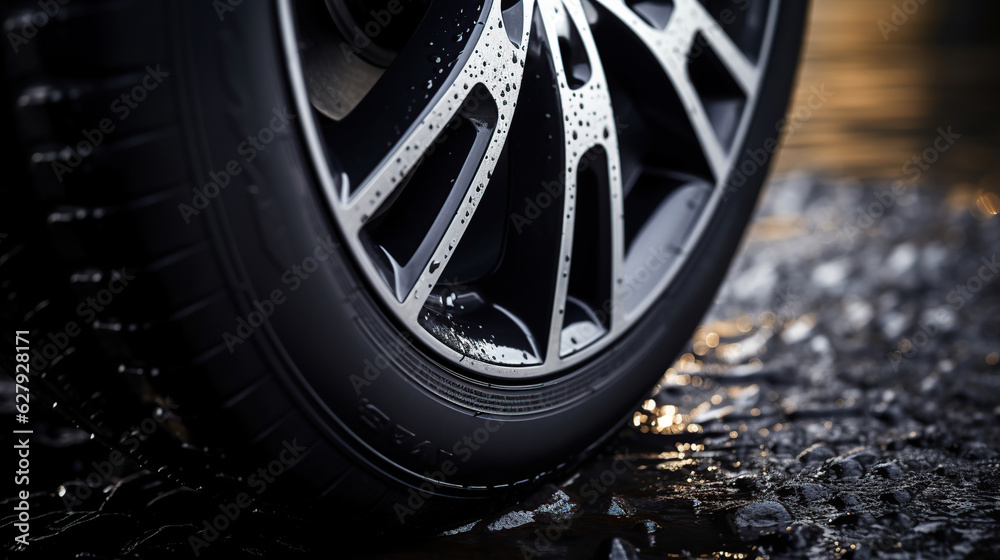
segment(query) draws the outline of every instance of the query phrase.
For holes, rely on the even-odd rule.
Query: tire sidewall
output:
[[[301,133],[300,117],[275,133],[275,139],[249,161],[239,148],[284,109],[296,113],[283,53],[275,2],[244,3],[221,20],[207,4],[190,1],[181,11],[179,34],[189,37],[191,45],[179,51],[186,85],[191,150],[202,185],[235,159],[241,169],[198,216],[210,226],[222,266],[244,320],[278,289],[284,296],[267,319],[232,350],[265,362],[289,397],[306,410],[314,426],[371,471],[402,485],[416,486],[431,479],[439,481],[433,493],[461,497],[487,496],[494,486],[526,484],[573,461],[616,426],[664,371],[708,307],[738,245],[768,170],[764,166],[745,183],[730,190],[695,252],[670,288],[632,329],[600,355],[560,380],[512,389],[477,383],[468,374],[454,371],[399,330],[369,294],[369,288],[346,252],[328,212]],[[805,2],[783,2],[761,103],[740,153],[758,149],[777,137],[777,125],[785,111],[798,54],[806,6]],[[495,405],[488,414],[464,405],[455,395],[471,390]],[[319,268],[295,285],[287,274],[313,257]],[[316,249],[332,242],[339,247],[323,261]],[[505,400],[517,414],[503,413]],[[234,335],[240,317],[232,317]],[[525,411],[523,403],[540,403]]]

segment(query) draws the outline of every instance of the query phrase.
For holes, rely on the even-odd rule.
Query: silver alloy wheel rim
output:
[[[293,0],[278,0],[280,21],[293,91],[303,132],[334,219],[360,267],[384,305],[419,340],[453,365],[484,375],[508,380],[537,378],[563,371],[595,355],[628,329],[667,288],[694,249],[723,198],[725,184],[736,163],[756,105],[776,26],[779,0],[768,1],[756,58],[745,54],[699,0],[674,0],[670,2],[627,2],[619,0],[527,0],[516,1],[504,11],[500,1],[487,1],[468,43],[425,108],[358,186],[333,164],[318,121],[325,118],[314,109],[303,68]],[[580,119],[566,112],[562,232],[547,338],[527,336],[532,351],[506,348],[480,340],[471,343],[425,318],[444,304],[440,293],[434,293],[484,197],[514,117],[534,30],[539,31],[546,48],[572,37],[585,53],[589,76],[555,47],[545,51],[558,79],[560,107],[577,109]],[[618,131],[608,82],[590,26],[598,11],[625,26],[656,60],[683,105],[715,183],[703,188],[693,181],[677,190],[690,190],[688,205],[695,201],[691,216],[677,220],[676,208],[662,203],[660,210],[673,214],[673,223],[684,223],[681,242],[671,239],[660,243],[659,271],[643,264],[650,256],[625,251],[623,216],[623,177],[619,156]],[[419,167],[421,158],[463,108],[472,92],[487,92],[496,113],[472,117],[479,120],[472,148],[481,154],[476,161],[461,166],[469,188],[448,195],[453,213],[440,213],[435,220],[449,222],[438,240],[425,236],[416,252],[426,256],[416,273],[389,258],[394,276],[379,268],[362,233],[374,214]],[[611,295],[602,307],[608,316],[593,319],[598,334],[575,331],[564,322],[574,249],[575,196],[582,158],[596,147],[603,148],[611,221]],[[727,142],[709,117],[704,100],[687,74],[697,37],[715,53],[745,97]],[[634,237],[634,247],[644,247],[638,239],[664,231],[644,226]],[[669,19],[661,26],[655,19],[657,5],[669,5]],[[496,353],[520,352],[518,363],[496,361]],[[517,324],[517,318],[495,305]],[[499,77],[486,80],[486,70]]]

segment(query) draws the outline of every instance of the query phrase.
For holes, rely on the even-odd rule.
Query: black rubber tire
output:
[[[362,522],[414,523],[461,518],[494,506],[577,463],[604,443],[677,353],[710,302],[737,247],[767,172],[763,167],[745,184],[730,190],[707,235],[677,281],[631,332],[587,364],[555,380],[503,387],[454,370],[406,339],[370,295],[348,254],[339,249],[295,292],[282,282],[282,273],[312,254],[319,240],[337,241],[294,120],[236,176],[203,211],[183,219],[178,205],[192,203],[193,191],[237,156],[240,143],[271,120],[273,111],[292,106],[274,2],[245,2],[220,16],[209,0],[109,0],[62,5],[33,38],[5,57],[4,129],[17,128],[19,141],[4,148],[5,169],[16,169],[0,190],[0,213],[13,232],[0,242],[0,281],[9,297],[1,304],[5,331],[28,328],[39,351],[72,321],[83,328],[53,359],[38,358],[36,375],[52,396],[85,429],[186,484],[224,493],[247,485],[246,475],[280,456],[288,441],[305,448],[268,487],[265,500],[310,500]],[[762,99],[742,154],[777,138],[797,64],[808,3],[784,1]],[[221,337],[279,287],[288,297],[259,329],[230,352]],[[50,163],[106,117],[116,128],[59,182]],[[124,120],[112,101],[142,81],[150,68],[169,73]],[[75,310],[120,274],[135,278],[90,320]],[[15,2],[5,9],[8,30],[39,7],[36,2]],[[450,460],[445,486],[426,484]],[[152,435],[136,427],[151,416],[158,421]],[[425,500],[418,491],[421,483],[435,495]]]

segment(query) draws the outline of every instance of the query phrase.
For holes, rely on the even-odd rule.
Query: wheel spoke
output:
[[[557,0],[539,0],[539,10],[542,16],[544,41],[549,45],[559,85],[560,102],[562,107],[565,145],[563,212],[561,244],[545,362],[557,361],[564,352],[561,335],[565,324],[567,301],[573,265],[570,258],[574,247],[577,201],[578,175],[583,155],[597,146],[603,148],[607,156],[605,169],[597,170],[606,175],[608,192],[600,194],[607,197],[611,215],[610,244],[612,254],[610,269],[598,272],[609,276],[609,287],[621,279],[624,248],[622,214],[622,181],[618,154],[617,131],[606,77],[582,5],[573,1],[564,3]],[[598,307],[612,310],[609,322],[612,330],[620,327],[622,309],[615,297],[616,290],[610,290],[610,302],[598,302]],[[583,51],[574,54],[574,49]]]
[[[677,0],[678,5],[682,6],[685,13],[689,13],[691,18],[696,21],[696,25],[720,59],[727,68],[736,82],[746,94],[751,94],[757,90],[760,78],[760,74],[756,66],[746,57],[742,51],[725,32],[716,20],[698,0]]]
[[[355,214],[360,228],[365,206],[373,206],[372,197],[379,198],[375,193],[387,184],[391,191],[393,180],[405,177],[435,140],[437,134],[463,105],[459,102],[478,87],[489,94],[489,101],[496,110],[495,122],[489,124],[481,114],[470,114],[470,120],[479,131],[483,145],[481,150],[474,149],[454,187],[455,205],[446,205],[436,220],[432,232],[421,245],[429,250],[415,254],[409,265],[414,272],[415,281],[406,288],[405,296],[399,298],[403,304],[402,315],[414,324],[430,289],[437,283],[449,258],[461,240],[483,195],[505,142],[520,89],[529,25],[532,0],[523,0],[525,12],[521,24],[522,34],[516,44],[504,29],[501,2],[493,2],[477,29],[478,35],[472,38],[471,53],[453,82],[440,98],[440,102],[426,112],[429,116],[416,125],[405,142],[401,142],[361,189],[348,207],[348,212]],[[476,105],[486,105],[482,100],[476,100]]]
[[[409,43],[414,47],[404,51],[380,80],[379,84],[350,116],[355,134],[341,135],[345,143],[365,142],[370,137],[383,143],[360,151],[384,154],[373,170],[363,178],[355,178],[356,187],[346,185],[341,193],[346,227],[353,231],[360,229],[371,215],[403,183],[403,179],[415,168],[442,133],[464,111],[469,112],[467,99],[476,83],[483,82],[489,87],[489,80],[481,73],[486,56],[518,49],[489,27],[495,26],[499,16],[496,9],[478,15],[455,10],[448,2],[437,0],[432,2],[421,27]],[[456,41],[451,27],[472,30],[465,44]],[[413,67],[428,67],[427,59],[431,60],[429,73],[414,75]],[[492,96],[495,88],[488,88]],[[454,63],[446,62],[453,57]]]
[[[654,56],[676,91],[716,179],[723,178],[730,162],[730,153],[717,134],[710,121],[703,102],[688,75],[688,57],[701,56],[699,52],[692,52],[696,37],[701,34],[717,54],[742,90],[749,95],[756,90],[759,79],[759,73],[702,5],[696,0],[675,0],[675,7],[665,28],[661,30],[647,23],[621,0],[593,0],[605,8],[625,25],[645,46]]]
[[[445,0],[431,0],[424,11],[418,2],[408,4],[396,18],[422,16],[404,48],[383,68],[367,60],[365,52],[380,48],[356,27],[353,36],[332,22],[322,23],[327,10],[323,3],[299,1],[311,10],[300,17],[300,25],[309,36],[302,57],[308,64],[307,82],[310,86],[310,101],[323,115],[316,117],[327,148],[337,155],[336,165],[343,173],[339,195],[341,205],[356,200],[358,187],[372,183],[382,172],[387,162],[397,160],[391,152],[404,149],[407,141],[417,142],[416,148],[426,148],[436,135],[430,125],[447,123],[459,108],[446,106],[455,99],[445,96],[465,72],[482,33],[483,24],[487,14],[478,10],[457,10]],[[370,40],[366,48],[354,47],[363,40]]]

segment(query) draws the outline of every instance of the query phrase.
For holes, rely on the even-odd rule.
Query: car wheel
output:
[[[0,190],[5,220],[16,226],[0,264],[11,297],[3,305],[4,322],[32,333],[32,373],[83,428],[187,484],[211,490],[262,483],[261,499],[335,504],[355,521],[430,522],[470,516],[564,472],[606,443],[679,351],[709,304],[738,245],[775,150],[797,63],[807,6],[790,0],[511,0],[476,2],[343,0],[251,2],[119,1],[59,7],[40,27],[34,3],[7,11],[7,26],[26,39],[5,57],[7,116],[20,139],[5,152],[23,174]],[[252,473],[279,462],[265,484]]]

